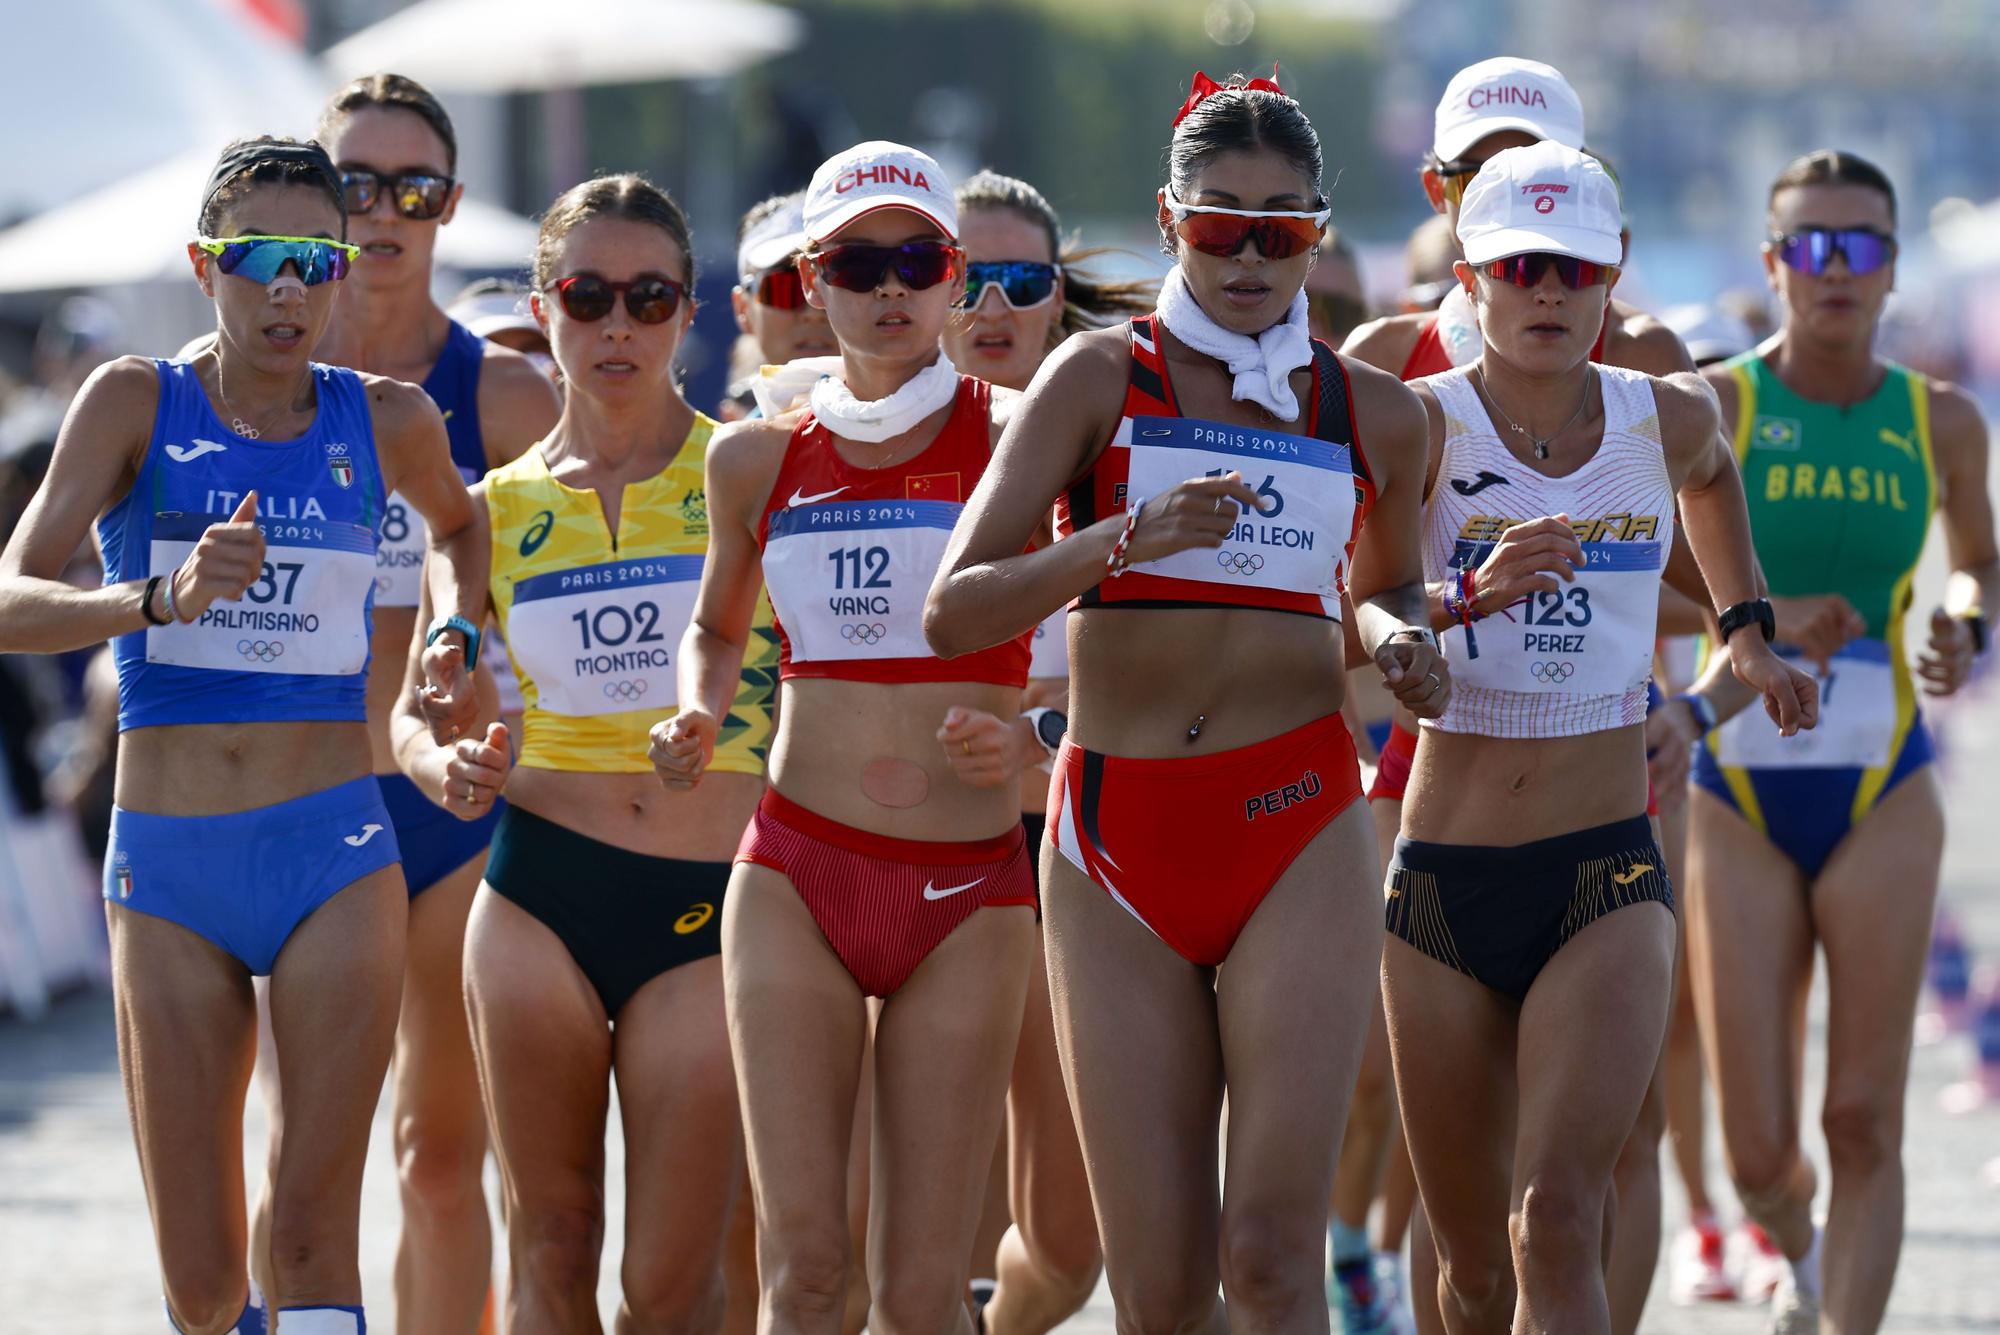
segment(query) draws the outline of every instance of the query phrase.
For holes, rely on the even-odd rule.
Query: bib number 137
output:
[[[890,558],[886,547],[875,546],[866,548],[848,548],[836,549],[828,554],[828,560],[834,565],[836,589],[878,589],[892,587],[892,582],[887,576]]]

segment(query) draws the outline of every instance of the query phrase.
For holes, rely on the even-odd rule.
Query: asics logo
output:
[[[344,843],[354,847],[360,847],[366,845],[378,833],[384,828],[381,824],[371,822],[366,824],[358,835],[344,836]]]
[[[1510,485],[1508,479],[1489,470],[1481,469],[1474,480],[1452,479],[1451,484],[1454,491],[1463,496],[1470,497],[1493,485]]]
[[[824,501],[850,489],[847,485],[828,491],[807,496],[802,493],[802,489],[796,489],[787,503],[787,508]]]
[[[636,702],[647,692],[648,682],[641,679],[606,682],[603,687],[603,692],[608,700],[630,702]]]
[[[1225,570],[1241,575],[1250,575],[1261,571],[1266,563],[1261,554],[1224,551],[1218,553],[1218,564]]]
[[[985,878],[981,877],[974,881],[942,889],[935,888],[933,883],[928,880],[923,892],[924,898],[928,901],[934,901],[944,899],[981,884]]]
[[[843,625],[840,629],[841,634],[850,644],[863,645],[872,645],[883,639],[886,633],[886,627],[880,623],[856,623]]]
[[[168,444],[164,448],[170,458],[179,463],[189,463],[208,454],[225,451],[227,446],[219,442],[197,438],[191,446]]]
[[[270,663],[281,657],[285,648],[281,641],[239,640],[236,650],[246,661]]]
[[[1654,871],[1653,864],[1639,863],[1633,865],[1628,871],[1622,874],[1613,873],[1612,880],[1621,887],[1630,885],[1646,874]]]
[[[673,931],[679,935],[687,935],[698,931],[710,921],[714,914],[714,906],[706,902],[700,902],[677,918],[673,924]]]
[[[1550,684],[1558,683],[1566,680],[1575,673],[1575,665],[1568,661],[1551,660],[1534,662],[1530,668],[1531,674],[1537,681]]]
[[[554,516],[551,510],[543,510],[536,515],[521,539],[519,546],[520,556],[530,557],[543,545],[552,530],[554,520]]]

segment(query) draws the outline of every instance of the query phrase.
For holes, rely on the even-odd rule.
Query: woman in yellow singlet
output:
[[[715,1330],[723,1316],[722,1240],[743,1167],[741,1133],[724,1016],[719,930],[731,855],[761,792],[771,676],[754,657],[716,748],[712,777],[697,792],[667,793],[651,775],[646,730],[675,697],[675,665],[709,542],[703,466],[714,422],[689,407],[674,385],[672,363],[692,317],[693,250],[681,207],[645,180],[628,174],[585,182],[560,197],[545,216],[534,262],[535,307],[568,387],[563,417],[545,440],[474,487],[492,522],[492,599],[527,701],[522,750],[511,774],[504,725],[446,750],[402,748],[411,777],[454,812],[476,818],[505,786],[508,800],[467,929],[466,988],[480,1070],[505,1189],[509,1246],[506,1330],[596,1331],[609,1079],[617,1080],[628,1184],[619,1330]],[[774,642],[753,632],[753,651]]]

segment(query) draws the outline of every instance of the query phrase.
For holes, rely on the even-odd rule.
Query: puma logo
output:
[[[1655,870],[1652,864],[1640,863],[1634,865],[1626,872],[1622,874],[1613,874],[1612,878],[1615,883],[1621,886],[1629,886],[1642,876]]]
[[[1451,485],[1454,491],[1463,496],[1470,497],[1493,485],[1510,485],[1508,479],[1489,470],[1482,469],[1478,473],[1476,479],[1470,481],[1456,478],[1451,480]]]
[[[1898,433],[1885,427],[1879,430],[1879,441],[1898,450],[1915,462],[1918,457],[1917,448],[1912,433],[1908,435]]]
[[[226,451],[227,446],[219,442],[196,438],[192,446],[169,444],[164,447],[170,458],[179,463],[188,463],[211,453]]]

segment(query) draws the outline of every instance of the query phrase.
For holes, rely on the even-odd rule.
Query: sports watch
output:
[[[451,630],[459,631],[465,638],[465,656],[468,673],[477,668],[481,643],[481,633],[479,628],[463,615],[453,614],[434,621],[427,631],[425,642],[427,649],[441,634]]]
[[[1426,645],[1434,651],[1441,651],[1436,632],[1427,625],[1418,626],[1406,625],[1385,637],[1384,643],[1398,642],[1419,643]]]
[[[1056,755],[1067,729],[1067,718],[1063,712],[1047,707],[1036,707],[1025,712],[1023,716],[1028,720],[1039,742],[1051,758]]]
[[[1675,696],[1673,700],[1686,704],[1694,718],[1701,734],[1705,735],[1716,728],[1718,720],[1717,710],[1713,702],[1692,690]]]
[[[1760,627],[1764,640],[1769,643],[1775,636],[1775,614],[1769,598],[1760,598],[1737,603],[1722,612],[1719,618],[1720,639],[1726,644],[1734,632],[1754,622]]]

